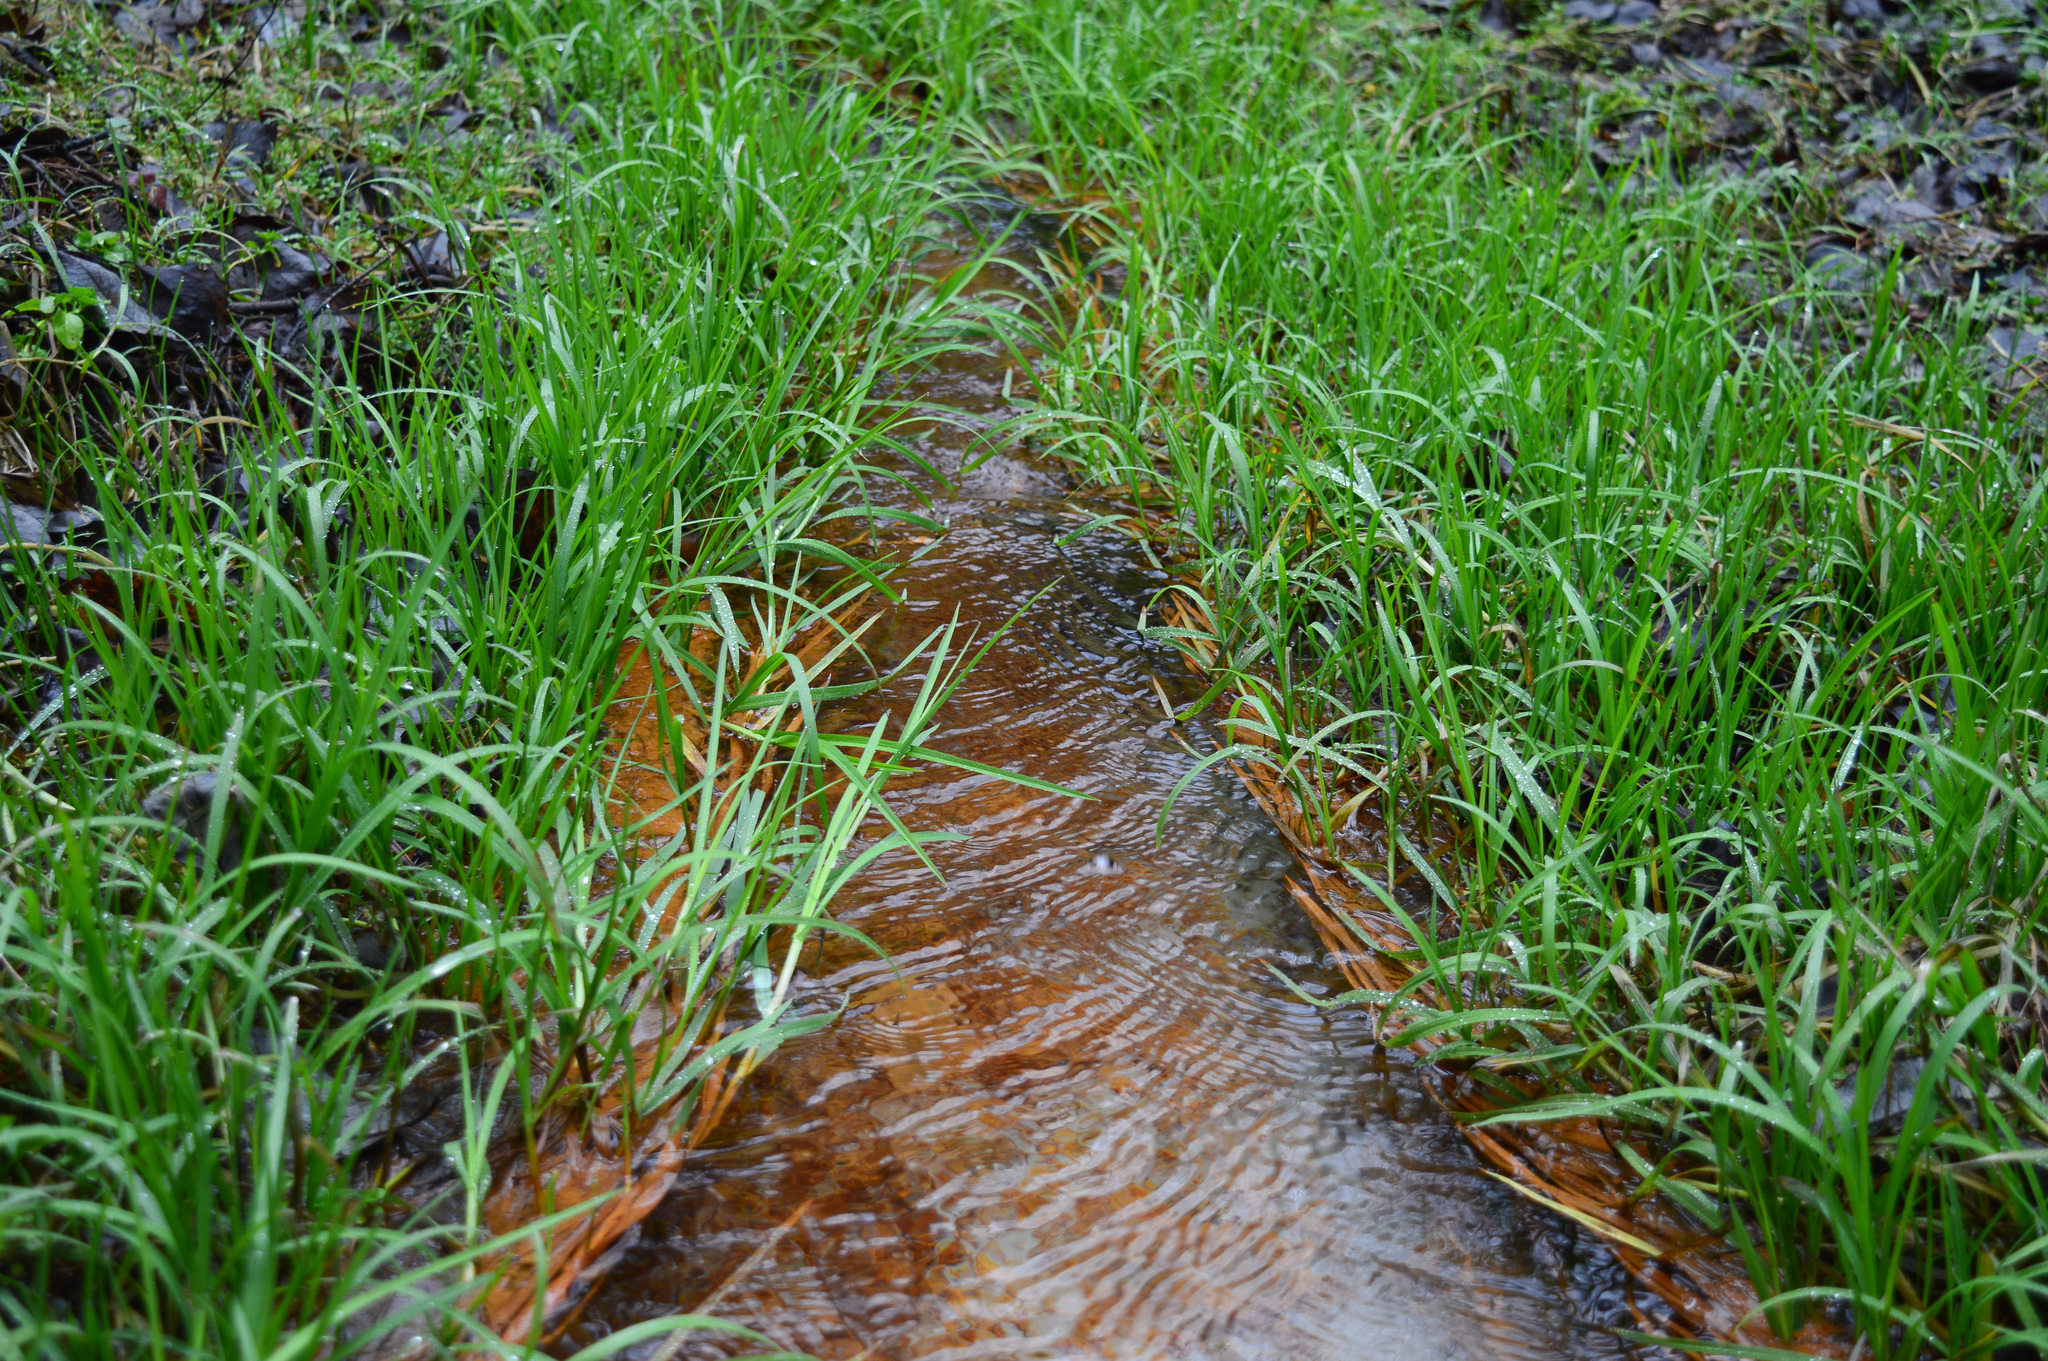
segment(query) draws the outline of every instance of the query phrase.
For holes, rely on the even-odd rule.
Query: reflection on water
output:
[[[849,1006],[840,1024],[786,1047],[763,1069],[560,1344],[564,1354],[626,1324],[702,1307],[819,1358],[1416,1358],[1621,1355],[1618,1345],[1582,1319],[1607,1313],[1599,1267],[1576,1265],[1574,1239],[1485,1175],[1399,1056],[1376,1050],[1362,1018],[1321,1016],[1274,981],[1269,964],[1310,982],[1333,983],[1283,882],[1293,865],[1280,840],[1226,770],[1203,776],[1179,799],[1160,845],[1154,827],[1168,794],[1195,761],[1164,716],[1156,686],[1183,705],[1195,696],[1173,652],[1138,637],[1132,616],[1162,579],[1113,533],[1056,545],[1077,523],[1058,473],[1002,456],[959,478],[933,510],[951,529],[901,581],[912,599],[872,632],[878,659],[893,660],[951,617],[992,628],[1056,582],[960,687],[936,743],[960,755],[1048,778],[1095,797],[1086,803],[947,770],[899,783],[891,799],[911,827],[969,834],[932,850],[943,884],[904,854],[878,865],[836,911],[891,952],[887,963],[845,940],[806,955],[810,1007]],[[966,355],[918,382],[917,396],[998,418],[1004,361]],[[921,452],[957,472],[963,435],[935,428]],[[693,1340],[680,1356],[729,1356],[761,1348]],[[908,698],[911,680],[846,723]]]

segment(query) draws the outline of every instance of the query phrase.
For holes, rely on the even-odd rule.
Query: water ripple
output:
[[[788,1046],[762,1070],[560,1346],[567,1352],[625,1324],[691,1308],[723,1285],[718,1311],[786,1346],[827,1358],[1420,1359],[1621,1355],[1617,1344],[1571,1315],[1537,1245],[1550,1228],[1489,1179],[1398,1057],[1377,1052],[1357,1017],[1324,1018],[1270,979],[1270,961],[1314,982],[1317,948],[1283,887],[1292,863],[1269,825],[1221,769],[1191,784],[1156,843],[1159,810],[1194,761],[1158,707],[1155,677],[1184,705],[1194,697],[1176,661],[1131,626],[1158,579],[1111,534],[1061,549],[1057,473],[997,457],[962,482],[973,493],[936,507],[957,526],[906,578],[912,596],[874,639],[885,661],[954,616],[993,629],[1052,584],[952,698],[937,745],[1096,795],[1085,803],[954,771],[926,771],[901,783],[893,801],[911,827],[967,831],[970,840],[932,848],[943,884],[905,856],[880,864],[837,909],[893,953],[886,964],[839,940],[808,958],[802,1005],[847,1008],[839,1024]],[[966,361],[933,384],[988,399],[998,388]],[[910,701],[908,682],[848,723]],[[683,1356],[733,1356],[734,1345],[706,1341]],[[925,452],[958,461],[937,434]]]

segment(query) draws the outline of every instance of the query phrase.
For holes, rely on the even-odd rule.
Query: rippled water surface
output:
[[[1326,985],[1313,937],[1284,888],[1292,858],[1226,769],[1196,779],[1153,839],[1165,798],[1195,761],[1164,716],[1158,688],[1183,705],[1196,694],[1172,650],[1140,638],[1134,614],[1163,579],[1114,533],[1056,543],[1082,521],[1056,471],[1002,456],[958,477],[930,511],[951,528],[900,580],[912,600],[869,633],[879,660],[896,660],[950,617],[992,629],[1050,586],[952,698],[937,746],[1092,794],[1083,802],[946,770],[897,784],[891,799],[911,828],[964,831],[969,839],[933,847],[943,884],[905,854],[880,863],[836,913],[890,951],[889,963],[845,940],[808,954],[810,1006],[852,1002],[838,1025],[789,1045],[766,1064],[564,1339],[566,1351],[638,1320],[702,1307],[819,1358],[971,1357],[1363,1359],[1615,1356],[1617,1345],[1581,1319],[1598,1306],[1600,1269],[1576,1264],[1573,1238],[1486,1176],[1400,1056],[1376,1050],[1362,1019],[1323,1017],[1275,982],[1268,966]],[[918,382],[917,396],[999,419],[1004,363],[965,355]],[[936,427],[922,440],[925,455],[957,474],[964,435]],[[724,1356],[762,1348],[692,1341],[680,1355]],[[854,721],[911,693],[908,680]]]

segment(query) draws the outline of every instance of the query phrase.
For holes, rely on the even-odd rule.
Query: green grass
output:
[[[684,1127],[714,1066],[740,1076],[784,1038],[831,1018],[790,1012],[793,961],[847,875],[918,838],[864,834],[889,777],[916,745],[966,657],[950,630],[928,640],[921,702],[859,737],[822,731],[820,706],[877,682],[839,676],[857,649],[829,618],[864,590],[888,594],[887,572],[818,538],[821,523],[860,500],[860,460],[880,447],[870,387],[924,344],[896,275],[947,194],[916,126],[878,121],[861,91],[809,91],[764,47],[685,39],[636,8],[503,8],[461,16],[476,42],[523,22],[514,54],[581,95],[623,95],[537,227],[500,250],[484,283],[439,318],[435,384],[369,401],[319,388],[320,435],[294,442],[281,413],[240,447],[251,492],[233,503],[185,469],[136,471],[105,448],[68,450],[109,495],[101,597],[63,593],[54,555],[16,554],[13,606],[27,622],[6,657],[20,705],[0,788],[0,1184],[0,1339],[20,1356],[308,1355],[423,1318],[449,1344],[505,1346],[462,1322],[495,1244],[482,1227],[494,1157],[548,1124]],[[604,714],[626,646],[647,647],[672,686],[655,701],[678,793],[660,838],[623,825]],[[437,1082],[461,1111],[440,1204],[418,1214],[378,1141],[400,1092]],[[704,777],[683,758],[690,738],[713,758]]]
[[[2041,877],[2044,871],[2042,497],[2026,422],[1987,404],[1970,305],[1913,327],[1880,304],[1833,322],[1841,301],[1803,286],[1789,247],[1752,240],[1770,181],[1683,189],[1640,165],[1633,194],[1610,194],[1570,140],[1496,126],[1452,52],[1433,46],[1379,98],[1358,98],[1341,29],[1299,39],[1301,13],[1267,6],[1284,106],[1239,119],[1227,87],[1095,163],[1128,204],[1115,250],[1130,285],[1070,337],[1057,373],[1061,450],[1107,481],[1164,487],[1163,538],[1215,626],[1219,676],[1254,742],[1225,753],[1281,771],[1351,880],[1398,912],[1447,912],[1458,929],[1414,951],[1446,1012],[1395,1000],[1403,1041],[1450,1034],[1469,1058],[1517,1048],[1557,1095],[1495,1121],[1602,1113],[1626,1119],[1706,1223],[1738,1244],[1771,1323],[1787,1337],[1814,1308],[1835,1305],[1879,1356],[1976,1355],[2039,1332],[2048,1203],[2042,1182]]]
[[[1979,1355],[2040,1341],[2048,1263],[2041,942],[2044,544],[2034,427],[1987,396],[1977,338],[2012,303],[1972,297],[1917,322],[1889,303],[1826,294],[1799,267],[1794,172],[1682,183],[1657,160],[1603,175],[1584,155],[1593,131],[1640,96],[1623,87],[1505,122],[1489,52],[1368,7],[1020,4],[836,8],[821,24],[830,43],[996,128],[1056,195],[1077,193],[1108,246],[1076,275],[1077,314],[1039,386],[1050,447],[1154,508],[1148,533],[1183,570],[1175,588],[1214,620],[1218,686],[1257,741],[1223,753],[1278,769],[1355,885],[1395,909],[1457,922],[1411,952],[1447,1013],[1395,998],[1406,1040],[1451,1036],[1468,1061],[1509,1050],[1556,1095],[1503,1121],[1598,1113],[1625,1119],[1648,1154],[1641,1173],[1739,1248],[1770,1324],[1786,1337],[1816,1308],[1847,1324],[1877,1356]]]
[[[1036,437],[1144,504],[1146,532],[1214,623],[1218,692],[1260,742],[1225,752],[1277,768],[1348,877],[1397,911],[1451,920],[1412,952],[1437,1000],[1383,999],[1405,1040],[1446,1036],[1468,1061],[1510,1052],[1551,1094],[1501,1120],[1605,1113],[1637,1135],[1644,1179],[1737,1246],[1781,1336],[1824,1309],[1884,1356],[1976,1357],[2048,1335],[2040,883],[2048,872],[2039,433],[1985,393],[1976,340],[2004,304],[1974,299],[1927,318],[1818,290],[1796,263],[1802,192],[1787,171],[1682,183],[1660,162],[1602,173],[1585,148],[1637,94],[1619,86],[1523,121],[1490,91],[1501,53],[1416,17],[1347,4],[1031,0],[709,7],[664,14],[604,0],[454,6],[444,62],[488,109],[590,108],[535,230],[504,238],[482,286],[442,320],[430,380],[371,412],[330,391],[321,444],[283,474],[264,472],[283,430],[251,431],[248,506],[221,508],[197,482],[139,480],[109,449],[71,451],[133,497],[109,513],[112,597],[59,593],[51,555],[16,554],[17,611],[80,629],[92,649],[34,632],[9,656],[21,707],[2,779],[0,1327],[23,1355],[311,1354],[384,1292],[463,1298],[498,1133],[575,1120],[684,1121],[707,1070],[821,1020],[783,1005],[802,933],[820,928],[861,826],[965,659],[944,635],[919,710],[874,739],[833,737],[817,721],[842,677],[772,664],[883,570],[829,547],[819,523],[859,503],[859,461],[886,442],[875,379],[960,336],[954,304],[900,284],[932,217],[977,177],[1034,175],[1104,248],[1064,265],[1075,307],[1045,340]],[[715,785],[678,762],[680,831],[657,846],[614,826],[602,704],[625,645],[647,644],[708,720],[656,717],[746,773]],[[348,1162],[377,1101],[435,1064],[461,1070],[454,1211],[428,1225]],[[533,186],[486,153],[406,163],[433,214],[500,214]],[[340,41],[317,10],[276,85],[408,57]],[[219,780],[182,833],[140,813],[149,791],[202,772]],[[631,1064],[633,1025],[658,995],[668,1038],[651,1080]],[[361,932],[403,961],[385,973],[358,962]]]

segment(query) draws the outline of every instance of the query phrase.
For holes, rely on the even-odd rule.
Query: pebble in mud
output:
[[[205,846],[219,785],[218,776],[211,771],[179,774],[160,783],[145,795],[137,811],[144,821],[167,825],[173,840],[173,856],[179,863],[205,858]],[[230,787],[223,793],[227,806],[223,813],[225,828],[218,867],[222,873],[231,872],[239,865],[243,851],[238,809],[243,800],[241,794]]]

